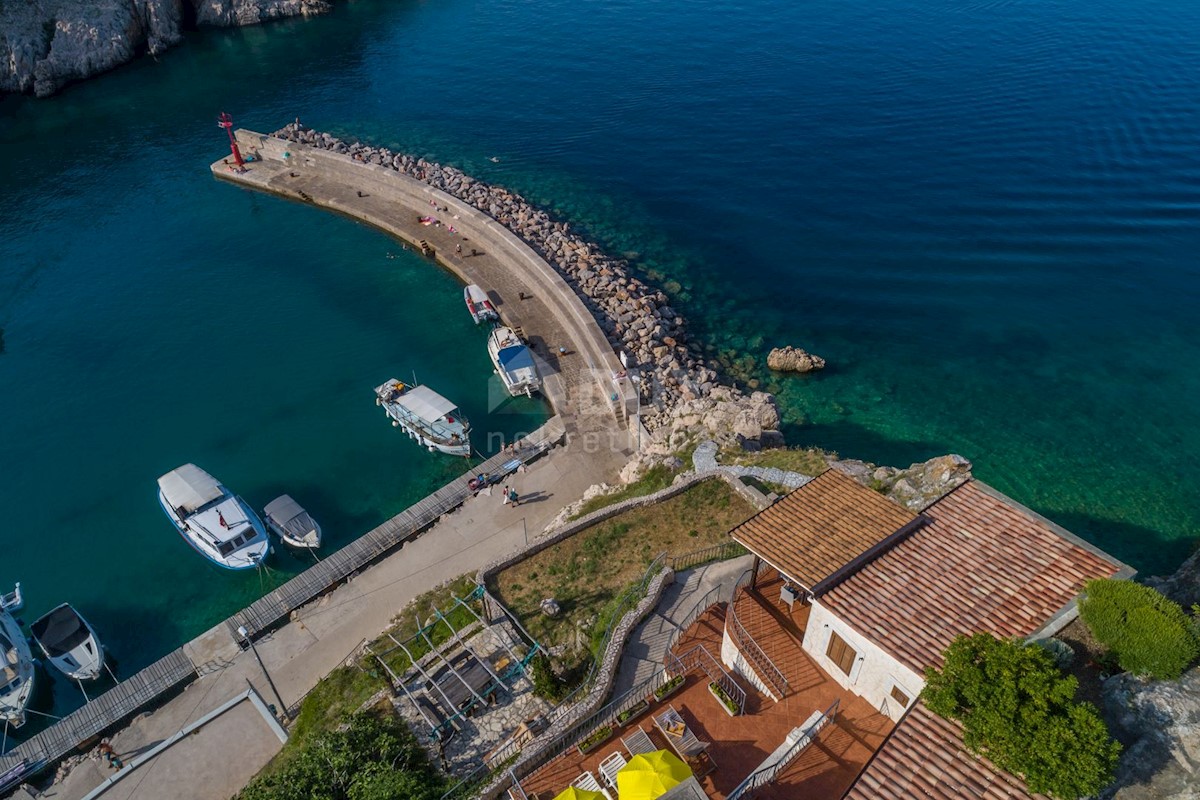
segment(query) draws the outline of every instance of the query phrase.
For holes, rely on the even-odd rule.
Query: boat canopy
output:
[[[497,358],[502,368],[511,373],[524,368],[534,369],[533,356],[529,348],[523,345],[516,345],[501,349],[497,354]]]
[[[84,641],[91,635],[79,616],[69,604],[63,604],[37,620],[31,627],[32,634],[52,656],[68,653]]]
[[[315,522],[309,514],[289,495],[283,495],[270,502],[264,509],[267,516],[276,524],[298,538],[302,538],[315,528]]]
[[[211,502],[222,497],[224,493],[217,480],[194,464],[186,464],[159,478],[158,483],[165,498],[170,505],[186,514],[192,513]]]
[[[436,422],[457,409],[454,403],[425,386],[418,386],[409,390],[394,401],[395,404],[404,408],[420,419],[428,423]]]

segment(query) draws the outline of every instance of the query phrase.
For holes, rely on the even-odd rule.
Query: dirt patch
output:
[[[1078,617],[1053,637],[1069,645],[1075,653],[1075,657],[1067,672],[1075,676],[1079,683],[1077,699],[1091,703],[1102,709],[1102,682],[1110,674],[1105,671],[1107,649],[1095,639],[1086,625]]]
[[[587,648],[595,622],[624,589],[640,580],[653,559],[661,552],[677,555],[727,541],[727,532],[756,511],[720,478],[698,483],[677,496],[648,507],[632,510],[597,524],[501,572],[493,581],[497,595],[519,618],[530,634],[546,646],[567,645]],[[542,599],[555,598],[563,612],[553,620],[539,612]]]

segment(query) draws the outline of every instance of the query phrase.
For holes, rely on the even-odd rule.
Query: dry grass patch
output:
[[[829,458],[837,459],[837,455],[817,448],[780,448],[765,450],[755,453],[740,452],[727,454],[723,453],[718,455],[718,462],[722,464],[752,466],[768,468],[776,468],[812,476],[816,476],[828,469]]]
[[[728,531],[754,514],[754,509],[719,478],[700,482],[677,496],[643,508],[631,510],[597,524],[501,572],[493,579],[495,592],[537,640],[547,646],[567,644],[585,648],[592,642],[593,628],[599,618],[603,624],[605,610],[628,587],[641,579],[653,558],[661,552],[678,555],[726,541]],[[543,598],[555,598],[563,613],[553,620],[539,612]]]

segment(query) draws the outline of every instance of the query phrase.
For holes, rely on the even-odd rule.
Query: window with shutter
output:
[[[890,693],[891,697],[901,704],[903,707],[907,708],[910,702],[910,699],[904,691],[898,686],[894,685]]]
[[[852,649],[836,632],[832,632],[826,654],[841,671],[848,676],[857,656],[856,650]]]

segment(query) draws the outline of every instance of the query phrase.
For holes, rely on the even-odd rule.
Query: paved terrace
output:
[[[521,786],[531,797],[550,798],[567,787],[577,776],[590,769],[597,777],[599,760],[623,748],[620,738],[640,728],[648,732],[654,745],[669,750],[667,742],[653,726],[652,715],[672,704],[701,740],[712,742],[709,752],[718,768],[700,781],[705,791],[712,800],[723,800],[783,742],[786,735],[806,720],[813,711],[824,711],[837,699],[840,704],[837,719],[771,784],[754,793],[756,800],[793,800],[804,798],[823,799],[841,797],[893,727],[891,722],[860,698],[844,690],[803,654],[787,649],[781,653],[778,648],[786,642],[762,642],[770,657],[777,658],[789,682],[789,694],[777,703],[758,692],[744,680],[737,681],[747,694],[745,714],[731,719],[707,690],[707,678],[700,671],[689,674],[684,689],[654,705],[649,712],[618,728],[614,736],[600,748],[583,757],[574,747],[521,781]],[[682,635],[673,650],[681,654],[701,644],[715,655],[719,655],[727,605],[718,604],[699,617]],[[807,614],[787,614],[793,622]]]

